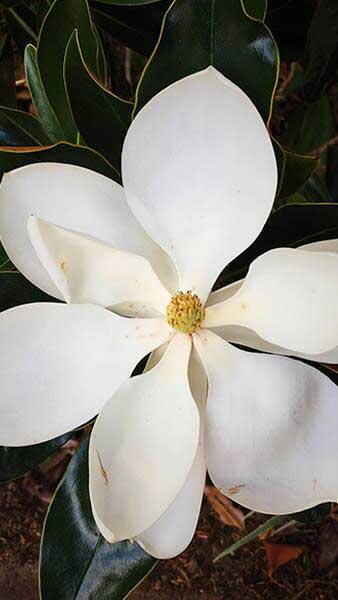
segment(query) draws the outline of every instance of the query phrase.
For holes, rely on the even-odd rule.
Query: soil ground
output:
[[[278,569],[270,579],[267,574],[267,566],[262,542],[256,541],[216,564],[212,564],[213,557],[243,534],[239,530],[223,525],[205,498],[201,517],[194,540],[186,552],[176,559],[160,562],[148,577],[129,597],[133,600],[203,600],[252,600],[256,599],[291,600],[338,600],[338,567],[335,561],[338,544],[336,537],[331,535],[331,541],[324,551],[333,555],[326,562],[330,565],[326,569],[320,568],[320,556],[323,550],[323,528],[335,522],[331,520],[320,526],[307,526],[295,531],[289,530],[287,536],[275,540],[305,546],[305,552],[301,557]],[[43,520],[48,504],[27,490],[26,482],[22,479],[0,487],[0,600],[38,600],[37,573],[39,547]],[[251,530],[266,518],[255,514],[247,520],[247,529]]]

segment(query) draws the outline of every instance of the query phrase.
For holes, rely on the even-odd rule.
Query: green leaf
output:
[[[87,0],[55,0],[45,18],[40,33],[37,51],[37,58],[42,81],[49,101],[61,126],[66,141],[77,142],[77,129],[69,105],[63,75],[63,66],[66,47],[69,39],[74,30],[78,28],[82,48],[86,63],[95,74],[99,76],[97,60],[99,49],[96,32],[91,21]]]
[[[329,141],[333,137],[335,126],[330,103],[328,98],[325,94],[319,100],[308,106],[302,105],[292,112],[286,123],[286,129],[280,139],[283,145],[291,149],[298,154],[308,154],[318,149]]]
[[[100,2],[104,4],[108,4],[120,6],[136,6],[150,4],[161,1],[163,0],[97,0]]]
[[[131,112],[133,104],[121,99],[104,88],[91,73],[85,64],[79,43],[78,34],[74,32],[67,47],[65,61],[65,77],[70,105],[76,124],[81,135],[87,145],[103,154],[113,165],[120,172],[121,152],[124,138],[131,119]]]
[[[0,146],[31,146],[48,144],[50,141],[37,118],[30,114],[25,112],[0,106]]]
[[[99,2],[91,2],[91,12],[97,26],[112,37],[133,50],[145,56],[150,55],[157,41],[163,17],[170,3],[168,0],[163,0],[150,5],[140,5],[132,7],[103,4]]]
[[[311,176],[318,165],[318,161],[315,157],[299,155],[283,150],[285,163],[282,184],[278,193],[279,198],[285,198],[290,196],[300,190],[305,183]]]
[[[0,4],[4,7],[9,8],[9,7],[13,7],[22,3],[22,0],[1,0]]]
[[[324,179],[315,172],[306,182],[303,186],[298,193],[302,197],[304,201],[312,203],[317,202],[322,202],[327,203],[333,200],[329,191],[327,187]]]
[[[2,270],[0,273],[0,312],[16,306],[33,302],[41,302],[56,301],[29,282],[22,274],[17,271]]]
[[[156,563],[155,559],[146,554],[137,544],[128,541],[110,544],[104,540],[97,530],[92,516],[88,488],[88,439],[81,445],[71,462],[50,506],[44,526],[40,559],[41,600],[87,600],[97,598],[101,600],[121,600],[146,576]]]
[[[310,242],[338,238],[338,203],[317,203],[315,204],[292,204],[281,207],[272,214],[258,237],[253,244],[224,270],[220,279],[222,286],[244,277],[252,261],[265,252],[271,249],[281,247],[297,247]]]
[[[46,92],[41,77],[37,60],[37,50],[33,45],[29,44],[25,50],[24,59],[25,71],[28,85],[35,109],[44,128],[51,142],[55,143],[63,139],[64,135],[61,126],[55,113],[47,97]]]
[[[0,484],[20,477],[38,465],[56,451],[60,447],[67,442],[70,437],[70,433],[69,433],[49,441],[35,445],[17,448],[0,446]]]
[[[13,56],[13,50],[8,34],[0,34],[0,96],[2,104],[8,107],[16,108],[17,104],[16,97],[15,80]]]
[[[244,11],[240,0],[198,0],[176,0],[166,13],[157,47],[145,68],[137,89],[136,112],[159,91],[181,78],[212,65],[246,92],[255,104],[265,120],[269,119],[271,113],[272,101],[278,75],[279,66],[278,51],[270,32],[262,22],[250,18]]]
[[[270,518],[264,523],[256,528],[255,530],[249,533],[238,540],[219,554],[213,559],[213,563],[215,563],[226,556],[232,554],[240,548],[256,539],[261,535],[267,531],[272,528],[278,527],[286,523],[290,520],[290,516],[286,515],[278,515]]]
[[[304,92],[305,96],[309,101],[313,101],[319,98],[335,74],[337,69],[338,47],[338,5],[337,0],[321,0],[315,13],[309,28],[304,60],[305,68],[305,79]]]
[[[246,11],[251,17],[264,21],[267,9],[267,0],[244,0],[244,6]]]
[[[55,145],[42,147],[18,149],[13,148],[7,149],[0,149],[0,172],[7,172],[25,165],[40,162],[59,162],[68,164],[72,164],[84,167],[100,173],[116,181],[120,182],[120,176],[111,164],[102,156],[97,152],[89,148],[64,142]]]

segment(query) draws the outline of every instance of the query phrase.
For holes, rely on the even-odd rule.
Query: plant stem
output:
[[[8,11],[12,16],[31,37],[36,44],[38,40],[37,34],[36,36],[35,32],[32,29],[13,8],[7,8]]]
[[[223,551],[213,559],[213,564],[228,555],[233,553],[241,547],[245,545],[250,542],[269,529],[273,527],[281,525],[285,523],[290,520],[290,515],[278,515],[269,519],[264,523],[248,534],[240,539],[229,547]]]

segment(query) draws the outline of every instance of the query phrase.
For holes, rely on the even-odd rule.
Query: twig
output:
[[[37,36],[30,26],[26,23],[14,9],[8,7],[8,11],[12,16],[31,37],[35,43],[39,40]]]

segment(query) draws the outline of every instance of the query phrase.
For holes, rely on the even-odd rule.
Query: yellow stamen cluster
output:
[[[198,296],[190,291],[185,292],[187,293],[179,292],[174,295],[167,307],[167,320],[170,326],[183,333],[192,334],[201,324],[205,317],[205,310]]]

